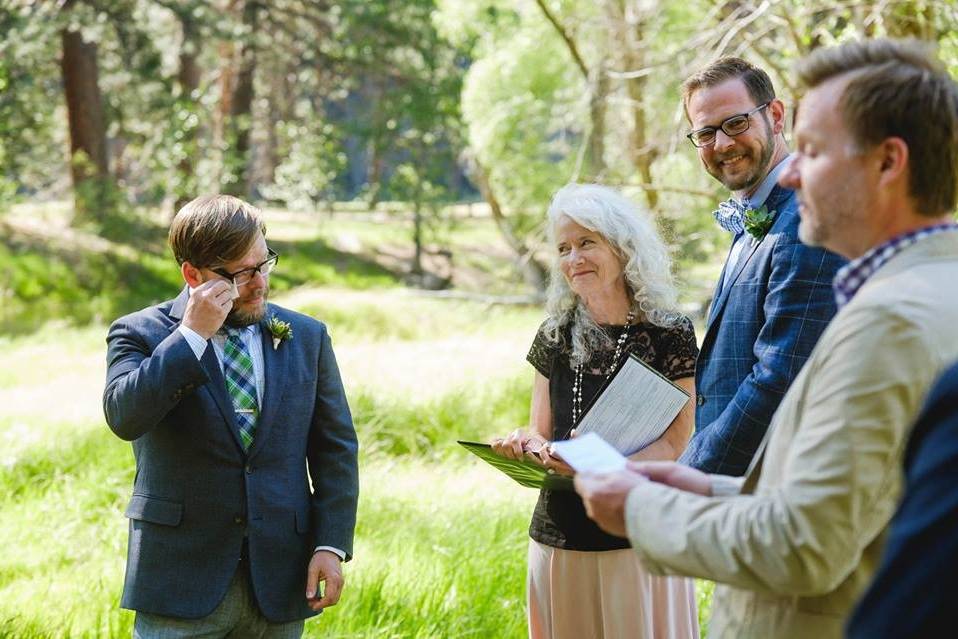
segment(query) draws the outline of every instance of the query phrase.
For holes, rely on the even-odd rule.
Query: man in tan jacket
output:
[[[744,478],[711,475],[669,462],[634,464],[620,474],[577,476],[576,485],[592,518],[610,533],[627,536],[650,572],[696,576],[720,582],[714,596],[709,636],[743,638],[840,637],[844,620],[876,570],[885,533],[901,491],[901,456],[914,418],[933,379],[958,353],[958,226],[952,220],[958,184],[958,86],[925,49],[916,44],[876,39],[817,51],[800,63],[799,74],[807,90],[798,110],[795,131],[798,155],[779,181],[800,191],[801,241],[830,249],[853,260],[834,279],[839,310],[775,413],[768,433]]]

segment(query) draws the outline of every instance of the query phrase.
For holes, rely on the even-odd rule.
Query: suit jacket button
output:
[[[239,516],[235,516],[233,520],[235,524],[241,525],[245,523],[245,521],[243,517]]]
[[[705,397],[702,395],[698,395],[696,401],[698,406],[700,406],[704,405],[705,401]]]
[[[245,470],[246,474],[251,474],[253,473],[253,469],[250,463],[245,466]]]

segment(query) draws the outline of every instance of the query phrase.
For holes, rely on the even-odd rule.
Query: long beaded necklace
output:
[[[578,419],[582,412],[583,364],[579,363],[575,368],[575,373],[572,394],[572,420],[573,428],[577,423]],[[606,381],[611,377],[620,359],[628,333],[630,327],[635,318],[635,312],[629,311],[626,318],[626,322],[616,343],[612,363],[606,375]]]

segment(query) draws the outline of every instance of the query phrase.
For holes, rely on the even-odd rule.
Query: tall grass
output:
[[[347,584],[340,604],[306,625],[308,637],[524,637],[524,562],[528,520],[536,496],[460,450],[455,438],[484,439],[527,422],[532,372],[522,360],[540,319],[541,310],[419,298],[394,287],[395,277],[368,261],[335,251],[331,237],[296,235],[295,218],[277,233],[283,259],[272,285],[278,302],[322,319],[331,331],[361,443],[361,493],[354,560],[345,566]],[[99,401],[104,375],[104,320],[176,293],[180,277],[164,255],[157,225],[145,222],[136,243],[58,257],[33,245],[0,245],[0,272],[27,274],[37,288],[20,307],[4,307],[3,316],[19,330],[0,337],[0,525],[0,639],[129,637],[134,614],[118,609],[125,559],[127,523],[123,516],[134,474],[130,445],[113,437],[103,423]],[[335,283],[339,288],[312,289],[301,285],[318,282]],[[483,242],[486,231],[476,225],[468,239]],[[701,600],[707,603],[711,594],[705,583]],[[56,325],[43,322],[53,315],[62,320]],[[112,271],[100,277],[94,270],[101,267]]]

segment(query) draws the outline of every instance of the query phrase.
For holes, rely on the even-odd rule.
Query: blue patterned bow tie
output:
[[[748,207],[747,202],[739,202],[732,197],[720,204],[718,209],[713,212],[713,216],[721,227],[734,235],[738,235],[744,231],[744,214]]]

